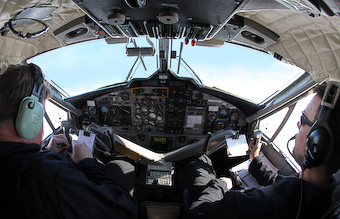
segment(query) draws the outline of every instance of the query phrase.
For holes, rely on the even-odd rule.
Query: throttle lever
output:
[[[63,129],[63,132],[69,144],[68,149],[67,147],[67,152],[68,150],[71,154],[72,152],[72,140],[70,136],[70,132],[71,124],[69,121],[62,121],[61,125]]]

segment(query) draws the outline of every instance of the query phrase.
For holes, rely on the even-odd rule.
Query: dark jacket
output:
[[[40,151],[40,146],[36,144],[8,143],[0,143],[0,167],[1,173],[0,196],[0,204],[1,218],[135,218],[137,214],[137,205],[135,201],[124,188],[117,183],[113,179],[105,170],[102,166],[98,165],[93,159],[84,159],[77,165],[68,159],[64,158],[54,151]]]
[[[273,178],[269,177],[273,180],[275,178],[274,183],[268,186],[246,192],[233,190],[227,191],[225,183],[218,179],[210,181],[208,187],[204,189],[199,198],[193,202],[185,218],[246,218],[296,218],[299,207],[300,196],[301,192],[301,179],[294,177],[286,177],[278,175]],[[328,188],[322,189],[318,188],[306,181],[303,181],[303,202],[299,218],[320,218],[329,206],[335,182],[332,180]]]
[[[255,177],[257,181],[260,185],[265,186],[270,185],[275,182],[278,175],[279,174],[275,171],[272,171],[274,170],[262,160],[262,156],[256,156],[251,162],[248,169],[251,174]]]

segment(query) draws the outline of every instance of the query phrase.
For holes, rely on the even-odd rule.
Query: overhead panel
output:
[[[87,14],[103,26],[112,36],[137,37],[141,35],[148,35],[155,38],[174,38],[179,39],[184,38],[196,40],[204,40],[217,31],[221,24],[225,23],[234,10],[235,10],[241,1],[229,0],[218,0],[214,1],[198,0],[190,0],[184,1],[180,0],[162,1],[132,0],[120,1],[122,0],[106,0],[96,1],[86,0],[80,1],[74,0],[83,10]]]

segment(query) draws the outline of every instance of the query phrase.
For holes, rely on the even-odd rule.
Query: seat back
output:
[[[334,179],[336,184],[336,186],[333,192],[330,207],[327,211],[322,218],[325,219],[340,219],[340,170],[338,170],[337,173],[333,174]]]

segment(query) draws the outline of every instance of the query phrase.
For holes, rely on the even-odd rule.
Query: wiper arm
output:
[[[146,72],[147,70],[145,63],[143,59],[144,56],[152,56],[155,54],[155,50],[154,45],[151,40],[147,37],[146,38],[147,42],[152,46],[150,47],[138,47],[136,41],[133,39],[131,39],[132,44],[133,42],[134,47],[132,48],[127,48],[130,42],[129,40],[126,46],[126,52],[127,56],[137,56],[137,58],[130,70],[126,78],[126,81],[128,81],[133,75],[141,62]],[[137,66],[135,69],[135,67],[139,59],[140,59],[140,61]]]
[[[187,64],[183,58],[179,57],[177,57],[177,58],[179,62],[180,65],[182,61],[183,63],[183,65],[190,74],[195,78],[196,78],[196,82],[197,80],[202,86],[203,84],[203,82],[202,81],[192,68]],[[179,70],[179,67],[178,68]]]
[[[183,42],[181,42],[180,47],[180,51],[178,59],[178,65],[177,74],[179,74],[180,67],[182,58],[183,44]]]
[[[131,79],[137,69],[140,63],[140,61],[138,64],[136,68],[135,67],[138,61],[141,57],[139,55],[136,60],[132,66],[127,76],[125,81],[129,81],[131,76]]]
[[[142,63],[145,70],[146,72],[147,70],[147,69],[144,61],[142,56],[137,56],[140,58],[141,62]],[[139,48],[138,47],[135,40],[133,40],[133,45],[134,43],[135,48]]]

